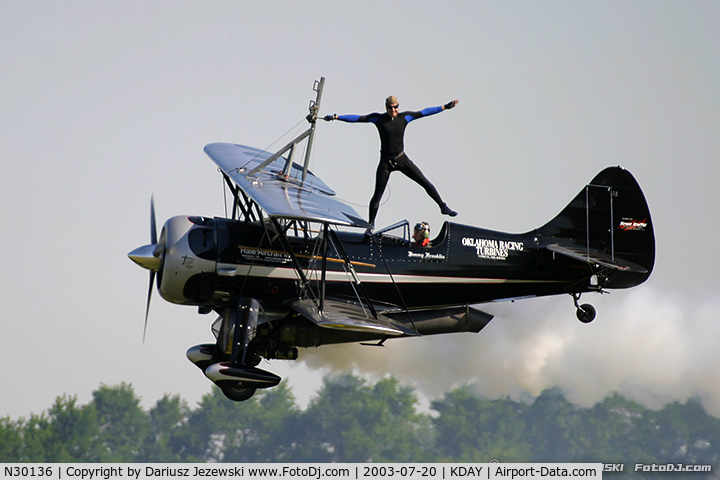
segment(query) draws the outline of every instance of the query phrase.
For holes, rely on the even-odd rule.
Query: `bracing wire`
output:
[[[305,119],[302,119],[271,143],[263,149],[257,154],[253,157],[249,159],[246,163],[237,169],[238,170],[245,168],[248,164],[254,160],[263,153],[268,152],[269,149],[292,131],[298,127]],[[227,201],[226,189],[226,185],[223,177],[223,195],[224,201],[225,217],[227,218],[228,214]],[[218,167],[219,172],[223,171]]]
[[[368,208],[369,206],[369,202],[364,204],[356,203],[358,202],[353,202],[344,198],[335,196],[336,198],[344,203],[352,205],[357,207],[361,207]],[[388,183],[386,190],[387,195],[383,194],[384,202],[382,199],[380,204],[381,206],[387,203],[390,199],[392,195],[391,187]]]
[[[257,154],[253,157],[248,160],[244,165],[238,168],[239,170],[245,167],[263,153],[268,152],[271,147],[277,143],[283,138],[288,135],[291,131],[298,127],[302,122],[307,120],[304,118],[289,129],[270,144],[263,149]]]

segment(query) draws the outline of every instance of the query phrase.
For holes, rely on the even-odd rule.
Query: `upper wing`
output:
[[[336,193],[320,179],[310,172],[302,183],[302,167],[293,163],[288,179],[279,177],[288,161],[285,157],[280,157],[252,176],[246,175],[266,160],[273,154],[252,147],[226,143],[214,143],[206,146],[203,150],[221,169],[231,179],[271,217],[293,219],[365,228],[369,225],[353,208],[333,198]]]

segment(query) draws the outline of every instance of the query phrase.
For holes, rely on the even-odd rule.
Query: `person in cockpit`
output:
[[[416,245],[424,247],[431,247],[430,236],[430,227],[427,222],[423,221],[416,224],[413,231],[413,239]]]

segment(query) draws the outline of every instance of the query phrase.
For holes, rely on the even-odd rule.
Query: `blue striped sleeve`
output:
[[[346,115],[338,115],[337,119],[345,122],[356,123],[358,122],[363,123],[376,123],[381,114],[377,113],[372,113],[365,115],[356,115],[352,114]]]
[[[439,113],[444,110],[442,106],[437,106],[435,107],[428,107],[420,111],[422,112],[423,116],[427,116]]]
[[[342,121],[346,122],[350,122],[354,123],[359,121],[361,117],[360,115],[355,115],[352,114],[348,115],[338,115],[336,119]]]
[[[426,116],[433,115],[439,113],[443,111],[443,106],[437,106],[435,107],[428,107],[418,112],[407,112],[404,114],[405,118],[408,123],[416,119]]]

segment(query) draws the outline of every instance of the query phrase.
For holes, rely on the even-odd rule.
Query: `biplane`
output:
[[[597,313],[590,304],[579,304],[581,294],[634,287],[644,282],[653,271],[655,252],[653,224],[643,192],[631,173],[621,167],[609,167],[598,173],[556,217],[539,228],[520,234],[505,233],[446,221],[427,248],[412,242],[407,219],[369,234],[363,233],[369,224],[350,206],[335,198],[335,192],[308,168],[324,82],[323,77],[312,86],[316,96],[309,106],[309,128],[275,153],[239,144],[219,143],[208,144],[203,151],[216,163],[232,196],[232,214],[227,218],[182,215],[168,219],[157,238],[154,207],[151,201],[151,243],[129,252],[130,259],[151,272],[145,319],[145,329],[154,285],[167,302],[198,307],[198,313],[219,315],[212,326],[215,342],[189,348],[186,356],[233,401],[247,400],[260,388],[276,387],[281,377],[257,367],[262,359],[298,359],[298,349],[353,342],[381,346],[390,339],[462,332],[479,332],[494,318],[477,306],[492,301],[565,294],[572,296],[578,320],[591,323]],[[304,162],[298,162],[304,148]]]

